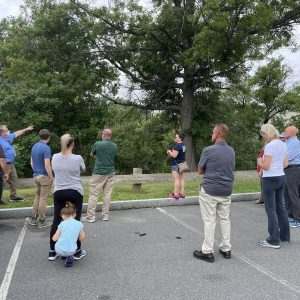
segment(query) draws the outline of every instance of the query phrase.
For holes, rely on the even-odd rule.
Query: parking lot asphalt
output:
[[[191,255],[195,249],[201,249],[203,237],[203,226],[198,205],[121,210],[112,211],[108,222],[85,223],[86,239],[81,245],[87,252],[87,256],[75,262],[73,268],[65,268],[63,262],[59,257],[55,262],[48,261],[49,239],[49,228],[39,229],[26,225],[23,219],[14,219],[0,220],[0,300],[11,299],[90,299],[108,300],[117,299],[294,299],[300,299],[300,270],[298,266],[300,259],[300,228],[291,228],[291,243],[282,245],[280,249],[264,248],[258,245],[258,241],[267,237],[267,220],[264,208],[251,202],[235,202],[231,204],[232,246],[233,259],[225,260],[218,252],[219,231],[217,227],[215,246],[215,263],[209,263],[197,260]]]

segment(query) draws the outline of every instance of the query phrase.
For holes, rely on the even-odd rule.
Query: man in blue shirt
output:
[[[5,159],[8,166],[9,173],[8,174],[9,178],[7,181],[8,185],[9,183],[10,191],[10,201],[24,201],[24,199],[16,195],[16,188],[18,180],[18,178],[16,170],[14,164],[16,156],[15,150],[13,145],[14,139],[24,134],[28,131],[29,131],[33,130],[33,126],[30,126],[24,129],[16,131],[17,132],[11,133],[10,133],[6,125],[0,125],[0,146],[2,146],[5,155]]]
[[[4,152],[2,147],[0,145],[0,205],[5,205],[6,203],[2,200],[3,184],[3,179],[6,180],[8,179],[8,167],[6,163],[5,158]]]
[[[50,140],[50,133],[47,129],[43,129],[39,131],[40,141],[34,144],[31,151],[31,166],[33,170],[33,175],[35,183],[35,200],[33,206],[32,217],[28,220],[28,224],[33,226],[44,227],[51,225],[45,221],[45,215],[47,202],[53,181],[53,177],[50,159],[51,159],[51,150],[48,144]]]
[[[300,142],[297,137],[298,129],[294,126],[290,126],[285,129],[285,134],[286,144],[288,152],[288,156],[289,164],[285,170],[286,180],[285,191],[284,196],[286,204],[286,208],[289,216],[290,227],[300,227],[300,190]]]

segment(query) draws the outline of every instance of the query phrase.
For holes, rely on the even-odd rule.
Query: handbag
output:
[[[189,172],[190,170],[186,162],[182,162],[182,163],[177,164],[179,171],[179,173]]]

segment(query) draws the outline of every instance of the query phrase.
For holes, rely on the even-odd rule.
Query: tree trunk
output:
[[[184,143],[186,147],[186,160],[192,172],[196,170],[195,151],[192,137],[191,133],[191,127],[193,119],[193,109],[194,95],[194,91],[192,82],[192,78],[190,81],[187,75],[184,83],[183,92],[183,98],[181,106],[181,129],[185,135]]]

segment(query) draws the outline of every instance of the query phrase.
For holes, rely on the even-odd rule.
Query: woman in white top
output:
[[[284,198],[285,175],[284,170],[288,165],[287,149],[285,144],[279,138],[279,132],[272,124],[265,124],[261,126],[261,135],[267,143],[265,147],[263,158],[257,158],[257,165],[263,169],[262,182],[262,191],[265,204],[265,209],[268,219],[268,227],[269,237],[259,243],[262,246],[276,249],[280,248],[280,242],[290,243],[290,232],[287,212],[285,207]]]
[[[52,162],[52,168],[55,174],[54,185],[54,218],[50,233],[50,250],[48,259],[52,261],[59,257],[55,251],[55,243],[52,238],[62,220],[60,212],[61,213],[62,208],[66,206],[66,202],[69,201],[75,205],[76,211],[76,220],[80,221],[83,201],[83,189],[80,177],[80,173],[85,171],[86,168],[83,159],[80,155],[76,155],[72,153],[74,146],[74,139],[70,134],[66,134],[61,137],[61,152],[53,155]],[[77,250],[74,256],[74,260],[79,259],[86,255],[86,251],[81,249],[81,243],[78,239],[77,244]]]

